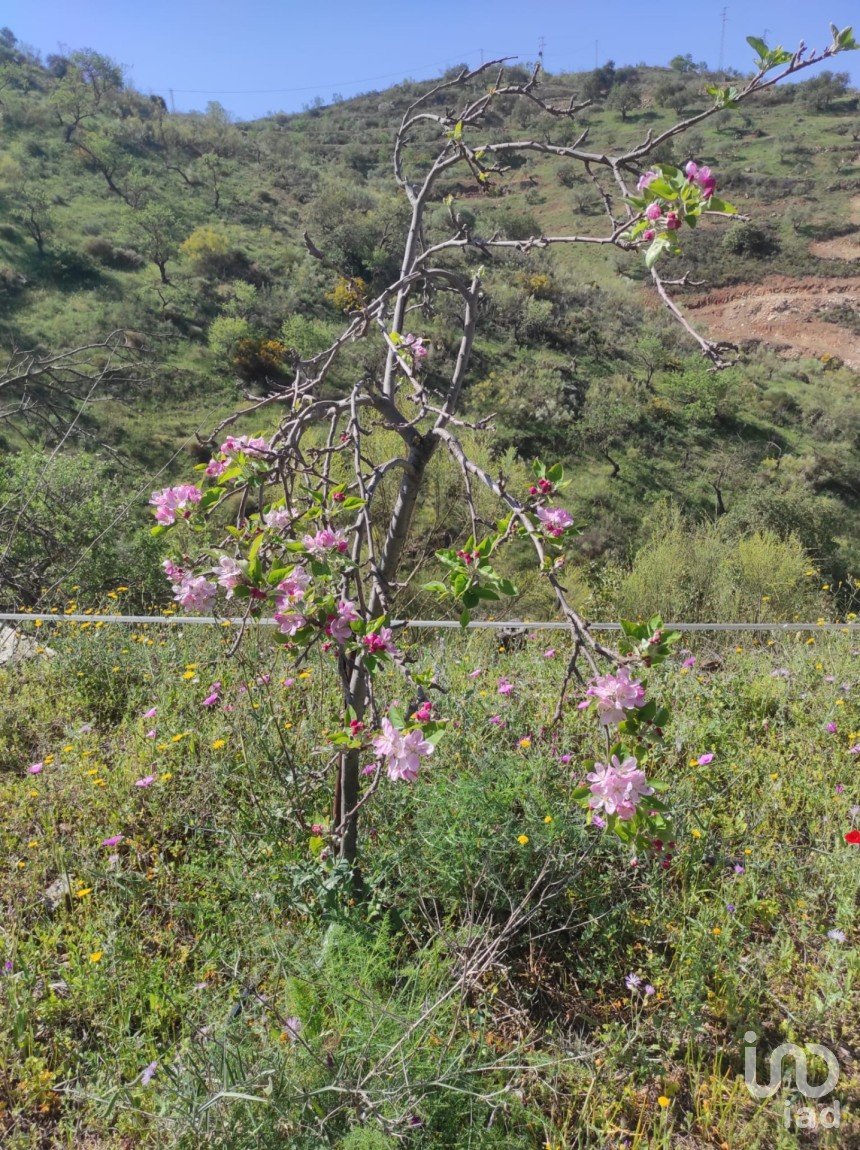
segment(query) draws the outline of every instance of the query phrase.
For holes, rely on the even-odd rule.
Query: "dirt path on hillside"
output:
[[[860,370],[860,339],[854,331],[838,322],[860,309],[860,278],[825,278],[806,277],[800,280],[774,275],[761,284],[748,284],[719,290],[684,302],[691,317],[711,338],[724,339],[740,345],[757,342],[765,344],[788,358],[821,357],[825,355],[836,357],[855,370]],[[830,313],[834,320],[824,319]]]
[[[850,211],[850,221],[856,230],[851,233],[831,239],[811,243],[809,250],[811,254],[819,258],[852,261],[860,260],[860,196],[856,196],[851,200]]]

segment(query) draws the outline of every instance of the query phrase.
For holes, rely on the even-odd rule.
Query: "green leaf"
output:
[[[508,579],[500,579],[497,585],[499,591],[503,594],[509,596],[515,596],[517,593],[517,589],[513,582]]]
[[[765,60],[769,53],[768,47],[764,40],[753,36],[746,37],[746,41],[758,54],[761,59]]]
[[[426,591],[438,594],[445,595],[447,594],[447,587],[442,583],[438,581],[432,581],[423,585],[422,589]]]
[[[171,525],[163,524],[157,524],[150,528],[150,534],[155,537],[159,536],[168,530]]]
[[[707,202],[707,210],[722,212],[729,214],[737,214],[737,210],[733,205],[726,201],[712,196]]]
[[[250,579],[255,583],[259,582],[262,574],[262,568],[258,557],[260,549],[264,540],[264,535],[260,534],[254,539],[249,550],[248,557],[248,574]]]
[[[564,469],[562,463],[556,463],[546,471],[546,477],[552,484],[556,484],[562,481],[564,477]]]
[[[454,141],[459,141],[462,139],[463,131],[463,125],[462,121],[458,121],[455,126],[452,134]]]
[[[464,609],[459,618],[459,623],[461,628],[465,629],[468,625],[470,621],[470,612]]]

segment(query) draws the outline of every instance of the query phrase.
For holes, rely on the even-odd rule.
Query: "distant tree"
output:
[[[66,61],[67,65],[52,95],[52,102],[55,114],[65,133],[65,141],[69,144],[79,128],[109,102],[123,87],[122,68],[106,56],[87,49],[71,53]]]
[[[54,229],[54,218],[50,198],[45,190],[34,181],[16,190],[17,205],[13,211],[14,217],[26,231],[36,244],[40,256],[44,254],[46,238]]]
[[[707,63],[703,61],[697,63],[693,61],[692,55],[688,53],[683,55],[677,55],[670,60],[669,67],[674,71],[684,74],[699,73],[705,72],[709,69]]]
[[[158,268],[162,285],[171,283],[167,274],[167,262],[176,255],[183,229],[182,223],[177,219],[175,211],[164,204],[150,202],[143,207],[135,210],[129,230],[130,244]]]
[[[834,102],[844,97],[848,89],[850,81],[850,75],[846,72],[835,73],[826,69],[813,79],[799,86],[799,95],[804,106],[818,112],[825,112],[831,110]]]
[[[639,87],[633,83],[627,82],[614,85],[610,92],[606,106],[611,110],[620,112],[622,121],[626,121],[628,113],[641,106],[641,93]]]
[[[14,49],[18,43],[17,38],[10,28],[5,26],[0,29],[0,46],[9,49]]]

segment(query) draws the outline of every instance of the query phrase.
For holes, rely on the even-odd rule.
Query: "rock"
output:
[[[71,881],[68,875],[61,875],[44,890],[41,897],[48,911],[54,914],[64,903],[67,909],[71,908],[72,903],[73,889]]]
[[[0,666],[12,663],[24,658],[32,658],[38,655],[52,656],[56,653],[51,649],[40,644],[31,636],[20,634],[11,624],[0,624]]]

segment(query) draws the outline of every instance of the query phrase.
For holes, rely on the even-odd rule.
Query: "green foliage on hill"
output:
[[[196,427],[215,423],[247,389],[256,394],[290,378],[290,356],[316,354],[336,334],[347,310],[397,274],[405,208],[389,174],[393,130],[409,102],[429,85],[410,82],[325,107],[238,124],[216,103],[200,113],[171,115],[162,99],[129,89],[114,62],[89,49],[38,62],[7,41],[0,46],[0,337],[6,347],[68,348],[125,328],[144,349],[148,381],[89,410],[90,431],[130,463],[153,470],[167,463]],[[474,416],[496,413],[495,447],[563,459],[574,479],[576,519],[585,524],[591,559],[625,560],[644,542],[642,509],[668,496],[695,521],[722,516],[756,525],[760,507],[770,530],[801,539],[838,582],[855,565],[858,409],[851,402],[854,375],[826,359],[786,362],[761,349],[734,371],[714,377],[644,288],[641,256],[568,246],[549,253],[462,257],[485,265],[486,297],[467,400]],[[679,267],[714,286],[772,274],[849,274],[850,264],[810,257],[808,242],[844,232],[857,171],[856,98],[841,74],[822,74],[807,83],[782,87],[740,112],[726,110],[657,158],[681,162],[693,155],[717,168],[721,187],[753,222],[701,229],[689,238]],[[575,128],[606,147],[641,138],[704,106],[703,88],[715,78],[685,56],[663,69],[603,67],[589,74],[546,77],[548,96],[576,91],[593,99]],[[482,185],[451,184],[452,207],[480,233],[498,231],[511,238],[564,230],[601,232],[600,198],[592,187],[539,156]],[[414,320],[432,344],[428,377],[453,354],[443,311]],[[373,353],[361,346],[330,377],[334,390],[368,366]],[[509,120],[525,135],[534,122],[528,107],[517,106]],[[27,447],[20,435],[0,425],[0,441],[9,450]],[[306,230],[325,261],[312,258],[302,237]],[[181,452],[172,472],[187,471],[188,455]],[[562,121],[560,141],[575,130]],[[439,204],[437,225],[450,210]],[[84,446],[74,433],[66,446]]]

